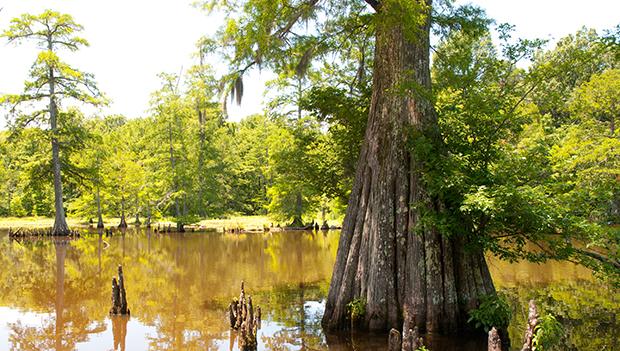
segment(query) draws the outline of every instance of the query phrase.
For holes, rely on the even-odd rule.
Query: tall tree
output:
[[[242,3],[227,1],[208,1],[209,5],[233,12],[243,9],[243,13],[230,20],[222,34],[222,43],[229,51],[230,65],[234,71],[230,92],[238,93],[239,78],[250,66],[260,65],[278,69],[287,58],[296,57],[293,52],[306,51],[298,65],[307,65],[308,56],[319,57],[330,52],[338,52],[338,48],[327,45],[335,33],[357,34],[366,30],[372,22],[375,33],[375,49],[371,103],[367,127],[340,239],[339,247],[322,324],[329,330],[349,327],[347,307],[355,299],[364,303],[366,312],[360,327],[374,330],[385,330],[392,327],[412,328],[416,326],[434,332],[453,332],[462,327],[468,310],[475,307],[478,296],[495,292],[482,250],[478,248],[468,249],[466,240],[458,235],[452,236],[432,219],[444,209],[441,199],[428,188],[425,175],[431,161],[443,152],[430,90],[429,43],[433,5],[431,0],[331,1],[277,1],[267,3],[249,0]],[[374,11],[370,21],[359,20],[368,17],[367,3]],[[303,21],[315,21],[310,29],[304,30]]]
[[[170,182],[169,197],[172,202],[178,231],[184,231],[184,225],[195,221],[195,216],[190,215],[191,198],[194,196],[192,186],[195,180],[193,177],[195,172],[191,165],[198,164],[192,161],[196,154],[189,152],[189,147],[195,143],[198,136],[194,133],[187,132],[197,127],[198,123],[194,115],[196,111],[193,99],[188,99],[183,94],[180,87],[181,77],[173,74],[163,74],[159,76],[162,80],[162,88],[152,94],[152,104],[155,115],[155,122],[166,142],[165,150],[161,147],[159,157],[167,157]]]
[[[17,127],[22,127],[32,122],[39,121],[48,122],[51,135],[52,157],[52,165],[54,184],[54,198],[55,220],[52,232],[56,235],[66,234],[69,230],[66,220],[63,203],[63,189],[61,175],[62,164],[58,134],[59,116],[59,107],[62,100],[68,98],[95,105],[103,102],[91,75],[77,70],[61,60],[57,53],[62,50],[77,51],[80,47],[87,46],[88,42],[76,34],[84,28],[75,22],[71,16],[50,10],[46,10],[38,15],[24,14],[20,17],[12,20],[9,29],[3,32],[1,36],[6,38],[11,42],[33,41],[43,49],[39,54],[30,72],[30,79],[25,84],[24,93],[19,95],[8,95],[3,97],[2,101],[10,103],[13,110],[30,102],[47,102],[47,108],[28,112],[25,106],[22,116],[16,121]]]
[[[207,205],[213,197],[208,195],[214,191],[213,184],[209,190],[209,183],[214,184],[212,167],[208,167],[208,162],[214,153],[214,147],[212,142],[214,129],[218,127],[222,124],[222,115],[220,109],[220,104],[215,100],[219,90],[219,83],[215,78],[213,70],[211,66],[204,63],[204,53],[200,52],[200,64],[192,67],[191,67],[188,73],[188,97],[193,101],[196,114],[198,118],[198,124],[199,128],[198,133],[199,141],[197,169],[198,167],[198,193],[197,198],[199,205],[199,211],[202,218],[207,217]]]

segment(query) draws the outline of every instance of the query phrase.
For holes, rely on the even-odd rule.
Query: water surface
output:
[[[355,335],[351,338],[327,336],[321,331],[320,322],[338,243],[339,232],[317,233],[299,232],[256,234],[159,234],[142,231],[129,231],[124,235],[101,237],[95,234],[72,242],[61,241],[15,242],[0,234],[0,350],[237,350],[235,334],[230,332],[226,318],[226,308],[232,297],[239,295],[239,281],[245,280],[246,291],[263,310],[263,323],[258,336],[259,350],[383,350],[386,344],[385,336]],[[507,296],[515,312],[510,330],[515,348],[520,340],[525,318],[527,299],[536,298],[543,310],[553,313],[567,326],[568,337],[563,341],[566,350],[618,350],[620,322],[617,318],[620,304],[614,292],[595,280],[588,270],[568,263],[550,262],[543,265],[524,263],[511,264],[493,259],[488,260],[496,286]],[[109,317],[111,280],[119,263],[124,267],[128,301],[132,314],[130,318]],[[427,342],[433,351],[487,349],[484,337],[428,337]]]

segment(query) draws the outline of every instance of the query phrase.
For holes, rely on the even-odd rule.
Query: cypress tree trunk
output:
[[[7,194],[7,216],[9,217],[11,216],[11,212],[12,194],[12,188]]]
[[[69,229],[66,221],[63,203],[63,195],[61,177],[61,169],[59,143],[57,137],[57,117],[58,113],[55,98],[55,80],[53,68],[49,68],[49,77],[50,100],[49,104],[50,120],[50,130],[52,134],[52,165],[53,169],[54,197],[55,219],[52,231],[52,235],[65,235],[69,233]],[[51,38],[49,40],[49,50],[52,51],[52,47]]]
[[[303,211],[303,201],[302,194],[299,190],[295,196],[295,214],[293,220],[293,221],[290,226],[293,227],[303,227],[304,225],[302,217]]]
[[[128,226],[125,217],[125,209],[124,205],[125,201],[124,199],[124,195],[122,195],[121,200],[121,215],[120,222],[118,226],[120,228],[127,228]]]
[[[100,194],[99,183],[97,183],[96,188],[96,195],[97,211],[98,219],[97,228],[104,228],[104,223],[102,217],[102,212]]]
[[[476,306],[478,295],[495,292],[482,251],[465,249],[466,245],[460,238],[444,236],[433,224],[421,225],[422,212],[438,213],[442,208],[441,202],[429,194],[423,181],[424,161],[411,153],[407,141],[410,135],[423,135],[428,142],[440,145],[436,115],[430,98],[429,40],[431,0],[416,0],[426,7],[424,24],[413,34],[405,31],[403,27],[391,22],[377,26],[372,98],[367,128],[357,167],[356,176],[341,234],[337,256],[323,319],[323,327],[329,330],[344,329],[350,325],[347,316],[347,304],[354,299],[360,299],[366,303],[366,314],[360,327],[371,330],[412,329],[417,326],[420,331],[449,333],[458,331],[465,323],[468,310]],[[399,10],[384,6],[378,8],[379,16],[391,14],[382,12]]]
[[[196,108],[197,109],[199,122],[199,137],[200,145],[199,143],[198,165],[199,173],[198,177],[199,187],[199,192],[198,196],[199,200],[199,208],[200,214],[203,219],[207,217],[204,201],[204,190],[206,181],[204,174],[204,156],[206,144],[205,123],[206,118],[205,113],[201,108],[200,104],[198,102]]]

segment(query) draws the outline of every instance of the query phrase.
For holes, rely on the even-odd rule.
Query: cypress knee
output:
[[[110,315],[130,315],[130,310],[127,305],[126,294],[124,283],[124,278],[121,264],[118,267],[118,281],[116,277],[112,277],[112,307],[110,310]]]
[[[488,339],[488,351],[502,351],[501,339],[500,338],[498,331],[494,326],[489,332]]]
[[[255,351],[257,348],[257,331],[260,327],[261,312],[260,307],[256,306],[256,315],[254,312],[254,308],[251,296],[245,297],[244,284],[242,281],[240,290],[239,300],[234,300],[230,303],[228,308],[229,318],[229,322],[232,329],[238,330],[239,336],[238,340],[240,350],[245,351]]]
[[[524,337],[524,343],[521,351],[533,351],[533,338],[535,334],[535,330],[538,323],[538,319],[539,315],[538,314],[537,307],[534,300],[529,300],[529,308],[527,325]]]

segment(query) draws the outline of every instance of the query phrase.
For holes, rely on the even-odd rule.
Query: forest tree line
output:
[[[96,220],[98,216],[134,218],[138,221],[168,217],[185,224],[208,218],[237,214],[267,214],[278,222],[295,224],[343,214],[351,188],[368,117],[374,44],[370,38],[374,25],[356,17],[363,36],[335,36],[322,45],[338,46],[347,53],[335,57],[296,48],[297,59],[272,67],[278,78],[268,83],[267,108],[264,114],[253,115],[235,123],[227,120],[226,103],[239,102],[244,90],[241,76],[218,77],[207,62],[210,54],[238,28],[228,28],[215,39],[203,39],[198,46],[200,62],[180,75],[161,73],[161,88],[153,92],[148,116],[131,120],[119,115],[86,116],[76,108],[60,106],[56,134],[40,121],[25,124],[17,111],[9,114],[10,129],[0,132],[0,216],[54,216],[54,195],[50,140],[58,137],[64,190],[64,203],[68,216]],[[592,226],[599,228],[620,222],[620,141],[616,125],[620,110],[619,28],[600,33],[584,28],[562,39],[552,49],[545,49],[544,41],[513,39],[510,25],[493,26],[491,20],[473,30],[451,30],[434,47],[432,65],[433,97],[445,151],[433,156],[422,138],[410,137],[412,146],[424,159],[441,158],[425,175],[428,186],[459,204],[457,216],[440,219],[446,225],[456,221],[478,229],[496,233],[555,230],[582,231],[591,240],[609,240],[610,236],[592,236]],[[499,44],[492,41],[493,32],[499,35]],[[220,102],[223,92],[231,101]]]

